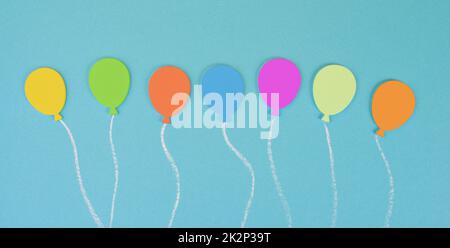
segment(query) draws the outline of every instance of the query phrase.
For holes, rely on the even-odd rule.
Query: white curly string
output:
[[[172,156],[168,150],[164,139],[165,130],[167,126],[167,124],[163,124],[161,131],[160,137],[163,150],[166,156],[166,157],[170,164],[173,172],[174,172],[176,179],[176,199],[174,205],[169,222],[168,227],[172,227],[173,223],[180,200],[180,191],[181,186],[180,181],[180,177],[179,170]]]
[[[112,115],[109,128],[109,139],[114,167],[114,177],[115,181],[114,182],[114,188],[112,198],[111,209],[110,216],[109,227],[112,227],[114,217],[115,209],[116,197],[118,189],[119,179],[119,165],[116,152],[115,146],[113,140],[113,135],[112,133],[114,120],[115,116],[113,115]]]
[[[226,131],[226,124],[224,123],[222,127],[222,131],[223,135],[225,141],[228,146],[242,162],[249,172],[251,177],[251,189],[250,193],[244,213],[244,215],[243,219],[241,223],[241,228],[245,227],[245,226],[247,222],[249,211],[251,207],[254,196],[255,186],[255,173],[253,168],[251,164],[247,159],[248,158],[244,157],[230,141]]]
[[[275,184],[278,196],[282,204],[288,224],[288,227],[292,227],[292,220],[290,208],[288,201],[283,192],[283,190],[280,182],[276,172],[276,168],[273,157],[272,150],[272,138],[273,132],[272,128],[276,119],[275,119],[271,121],[271,124],[267,146],[267,153],[270,165],[272,176],[273,179]]]
[[[330,166],[331,180],[331,185],[333,193],[333,199],[332,218],[332,222],[331,227],[336,227],[337,218],[338,200],[338,193],[336,181],[335,170],[335,165],[333,152],[332,147],[331,140],[328,127],[326,123],[323,123],[326,135],[329,153]]]
[[[391,218],[393,213],[394,201],[395,192],[394,189],[394,178],[392,173],[390,164],[385,155],[381,145],[379,139],[378,135],[375,135],[375,139],[377,146],[379,152],[384,162],[387,174],[388,174],[390,190],[389,189],[388,206],[385,218],[385,227],[389,228],[390,226]]]
[[[76,175],[81,193],[85,203],[91,216],[98,227],[104,227],[103,223],[102,222],[96,213],[94,208],[91,203],[87,195],[83,182],[80,169],[78,155],[77,147],[73,136],[72,133],[69,128],[63,120],[58,121],[62,124],[66,131],[68,135],[71,142],[73,148],[74,160]]]

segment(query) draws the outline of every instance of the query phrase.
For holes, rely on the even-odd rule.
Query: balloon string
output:
[[[103,223],[102,222],[96,213],[88,197],[85,189],[84,186],[81,174],[81,172],[79,164],[78,153],[75,141],[71,131],[70,130],[63,120],[58,121],[63,125],[66,130],[71,142],[73,148],[74,160],[76,175],[81,193],[85,203],[89,211],[89,212],[97,226],[98,227],[104,227]]]
[[[118,189],[119,179],[119,165],[116,153],[115,146],[113,140],[113,135],[112,133],[114,120],[115,116],[113,115],[112,114],[109,129],[109,139],[111,150],[114,167],[114,178],[115,176],[114,188],[112,197],[111,210],[110,216],[109,227],[112,227],[112,225],[114,217],[115,207],[116,197]]]
[[[394,203],[394,193],[395,195],[394,186],[394,178],[392,173],[390,164],[385,155],[381,145],[379,139],[378,135],[375,135],[375,139],[377,146],[379,152],[384,162],[386,170],[388,175],[389,181],[390,190],[389,191],[388,203],[388,207],[385,218],[385,227],[390,227],[390,223],[393,211]]]
[[[251,164],[237,149],[230,141],[226,131],[226,124],[224,123],[222,127],[223,135],[225,141],[228,146],[242,162],[249,172],[251,177],[251,190],[244,213],[244,215],[243,219],[241,223],[241,228],[245,227],[248,218],[248,214],[251,207],[254,196],[255,186],[255,173],[253,168]]]
[[[269,137],[267,145],[267,153],[270,164],[272,175],[276,188],[278,195],[283,207],[288,223],[288,227],[292,227],[292,219],[290,211],[290,207],[286,197],[285,196],[280,182],[277,175],[276,170],[275,164],[273,159],[272,148],[272,128],[274,124],[274,120],[272,120],[270,129],[269,133]]]
[[[161,135],[160,136],[162,147],[167,159],[168,160],[175,175],[176,179],[176,198],[169,222],[168,227],[172,227],[172,226],[180,200],[180,187],[181,189],[180,181],[180,177],[179,170],[172,156],[168,150],[164,139],[165,130],[167,126],[167,124],[163,124],[161,131]]]
[[[330,166],[331,178],[331,185],[333,193],[333,201],[332,218],[332,222],[331,227],[336,227],[337,218],[338,200],[338,193],[336,181],[335,170],[335,165],[333,152],[332,147],[331,140],[328,127],[326,123],[323,123],[326,135],[329,153]]]

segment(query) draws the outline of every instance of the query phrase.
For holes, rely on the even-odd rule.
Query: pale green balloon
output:
[[[313,87],[313,95],[315,103],[318,108],[323,114],[322,120],[325,122],[330,122],[330,116],[340,113],[349,105],[356,93],[356,80],[354,74],[346,67],[339,65],[327,65],[318,72],[314,80]]]

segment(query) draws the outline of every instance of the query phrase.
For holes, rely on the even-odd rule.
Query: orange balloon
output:
[[[149,81],[149,94],[150,100],[155,109],[164,117],[163,122],[167,124],[170,123],[170,117],[174,115],[180,111],[186,103],[189,97],[190,91],[190,82],[189,78],[185,72],[179,68],[174,66],[165,66],[157,69],[155,73],[151,77]]]
[[[411,88],[407,85],[399,81],[387,81],[380,85],[375,92],[372,98],[372,116],[379,129],[376,133],[380,136],[384,138],[384,132],[393,130],[398,128],[406,122],[410,118],[414,111],[415,105],[415,97]]]

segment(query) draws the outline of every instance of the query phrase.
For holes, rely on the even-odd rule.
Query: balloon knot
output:
[[[57,121],[58,121],[62,120],[62,116],[59,114],[55,114],[54,116],[54,120]]]
[[[330,121],[330,116],[326,114],[325,113],[321,119],[323,122],[329,123]]]
[[[384,130],[379,129],[379,130],[376,131],[376,134],[381,137],[384,137],[385,135],[385,134]]]
[[[118,110],[117,112],[116,108],[112,107],[113,108],[110,108],[109,114],[113,116],[118,114]]]
[[[162,122],[166,124],[170,124],[171,122],[169,117],[164,117]]]

